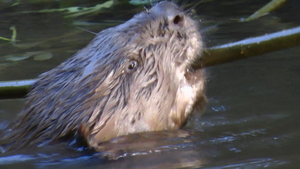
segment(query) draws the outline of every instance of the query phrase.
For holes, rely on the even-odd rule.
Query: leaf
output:
[[[52,53],[48,52],[47,53],[43,53],[35,55],[33,58],[33,60],[38,61],[42,61],[50,59],[53,57]]]
[[[273,0],[267,4],[254,13],[250,16],[248,18],[240,20],[243,22],[250,21],[256,19],[265,15],[279,7],[288,0]]]
[[[102,4],[99,4],[93,7],[72,7],[56,9],[49,9],[34,11],[24,11],[21,13],[43,13],[60,12],[65,12],[70,15],[65,16],[68,17],[75,17],[91,13],[98,12],[103,8],[109,8],[113,5],[114,1],[113,0],[109,0]]]
[[[26,54],[14,54],[3,56],[7,59],[5,60],[14,61],[19,61],[27,59],[33,55],[29,54],[25,53]]]
[[[12,45],[21,49],[27,49],[33,47],[34,47],[40,44],[42,42],[31,42],[29,43],[15,44]]]
[[[52,54],[50,52],[42,51],[36,51],[34,52],[27,52],[23,54],[12,54],[5,56],[3,56],[7,59],[5,60],[14,61],[19,61],[27,59],[33,56],[35,57],[33,59],[37,61],[46,60],[50,59],[51,57],[52,59]]]
[[[13,40],[6,38],[0,36],[0,40],[11,41]]]
[[[100,25],[99,23],[84,21],[75,21],[74,20],[73,25],[80,26],[87,26]]]
[[[130,0],[130,2],[129,3],[133,5],[143,5],[153,3],[155,3],[159,0],[151,0],[153,1],[147,0]]]
[[[106,3],[96,5],[96,6],[88,8],[83,8],[79,11],[76,12],[76,14],[74,11],[70,12],[69,10],[69,13],[74,13],[74,14],[67,15],[66,17],[75,17],[88,14],[93,13],[99,12],[102,8],[110,8],[113,4],[114,3],[113,0],[109,0],[109,1],[104,2]]]
[[[10,39],[2,37],[0,37],[0,40],[3,40],[12,42],[16,42],[17,31],[16,30],[15,26],[11,26],[10,29],[11,31],[12,29],[12,38]]]
[[[11,37],[12,42],[16,42],[17,32],[16,28],[14,27],[16,26],[11,26],[10,29],[12,32],[12,39]]]

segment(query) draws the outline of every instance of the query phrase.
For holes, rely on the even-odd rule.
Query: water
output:
[[[131,136],[115,140],[105,145],[111,150],[97,154],[87,151],[74,150],[63,144],[43,147],[7,154],[2,154],[0,158],[0,168],[85,168],[89,169],[98,168],[237,168],[300,168],[300,135],[299,131],[300,107],[299,101],[300,85],[300,46],[275,52],[256,57],[207,68],[208,75],[207,86],[207,94],[209,103],[203,116],[191,119],[188,126],[181,131],[162,132]],[[64,19],[62,13],[42,14],[18,14],[19,11],[41,9],[60,6],[58,2],[52,2],[32,4],[28,3],[9,8],[5,5],[11,1],[4,1],[0,9],[0,36],[10,37],[11,33],[8,28],[13,25],[17,27],[19,43],[23,43],[47,41],[39,45],[24,49],[17,48],[10,44],[0,43],[0,63],[6,63],[5,67],[0,67],[0,80],[9,80],[35,78],[39,74],[52,68],[83,47],[95,36],[70,25],[79,19]],[[231,20],[246,17],[270,0],[258,1],[234,0],[236,1],[214,1],[203,4],[196,8],[197,13],[201,19],[203,33],[206,46],[213,46],[274,32],[300,25],[299,15],[300,3],[296,0],[290,0],[282,8],[260,19],[247,23],[238,23]],[[88,21],[95,24],[80,27],[97,32],[107,27],[118,24],[128,19],[144,7],[138,6],[131,6],[122,0],[119,5],[100,14],[80,17],[80,21]],[[0,130],[4,128],[22,108],[23,102],[21,98],[13,100],[0,100]],[[24,53],[31,51],[50,51],[54,57],[45,61],[36,61],[31,58],[17,62],[7,61],[3,56],[10,54]],[[111,160],[104,158],[105,154],[115,154],[118,160]],[[72,34],[65,38],[49,39],[55,37],[60,37],[69,33]],[[85,4],[78,1],[73,1],[75,5]],[[118,151],[118,147],[123,147],[126,151]],[[89,1],[90,5],[96,4],[92,1]]]

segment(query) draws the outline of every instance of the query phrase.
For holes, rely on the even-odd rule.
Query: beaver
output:
[[[7,129],[0,143],[4,151],[8,151],[51,144],[64,140],[73,141],[80,135],[88,142],[89,146],[93,146],[95,142],[103,142],[116,137],[133,133],[178,129],[186,123],[187,119],[196,109],[202,111],[206,101],[204,92],[205,80],[205,70],[201,69],[193,70],[192,63],[200,56],[203,45],[197,22],[192,19],[178,6],[171,2],[163,1],[158,3],[150,9],[138,14],[123,24],[101,31],[87,46],[53,69],[40,75],[38,79],[32,86],[31,90],[27,96],[23,110],[19,113],[17,119]]]

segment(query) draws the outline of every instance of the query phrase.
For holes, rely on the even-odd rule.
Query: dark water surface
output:
[[[104,146],[112,149],[104,153],[94,154],[90,152],[72,150],[65,145],[59,145],[49,146],[0,155],[0,168],[18,169],[23,168],[85,168],[89,169],[100,168],[241,168],[300,168],[300,54],[300,46],[289,49],[208,68],[207,93],[209,103],[203,116],[191,119],[189,124],[184,130],[152,133],[130,136],[112,141]],[[49,13],[33,13],[21,14],[22,11],[28,11],[73,6],[93,6],[101,1],[74,1],[70,4],[63,1],[55,1],[49,0],[42,3],[32,3],[25,1],[18,5],[9,7],[14,1],[0,1],[0,36],[9,38],[11,34],[9,27],[13,26],[17,27],[17,44],[39,43],[25,49],[0,41],[0,80],[10,80],[34,78],[39,74],[54,67],[83,47],[95,36],[72,26],[74,22],[82,21],[90,24],[78,26],[96,32],[108,27],[124,22],[143,9],[143,6],[133,6],[124,1],[120,1],[111,8],[104,10],[97,14],[87,15],[74,18],[64,18],[64,14],[59,12]],[[249,16],[270,0],[216,0],[199,5],[195,10],[201,21],[201,26],[206,46],[213,46],[274,32],[300,25],[300,0],[290,0],[282,7],[276,11],[259,19],[246,23],[238,23],[233,20]],[[22,98],[13,100],[0,100],[0,128],[2,132],[6,126],[22,108],[23,102]],[[31,57],[27,59],[15,62],[7,60],[9,54],[17,55],[36,51],[44,51],[52,53],[53,58],[43,61],[36,61]],[[102,157],[105,153],[114,153],[125,157],[115,160],[108,160]],[[183,1],[178,3],[189,5],[193,1]],[[120,146],[125,151],[117,151]]]

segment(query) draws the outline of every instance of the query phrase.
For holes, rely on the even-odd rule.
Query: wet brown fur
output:
[[[117,136],[146,131],[155,131],[180,128],[186,121],[189,115],[198,107],[202,109],[205,103],[204,88],[205,77],[204,70],[193,71],[190,67],[192,63],[200,54],[202,47],[202,41],[198,29],[197,24],[173,3],[165,1],[156,5],[148,11],[142,12],[123,24],[101,31],[89,45],[55,68],[39,76],[39,80],[33,85],[31,91],[28,95],[24,109],[18,115],[17,120],[10,125],[0,143],[6,151],[52,143],[64,137],[75,138],[80,131],[92,147],[94,142],[106,141]]]

